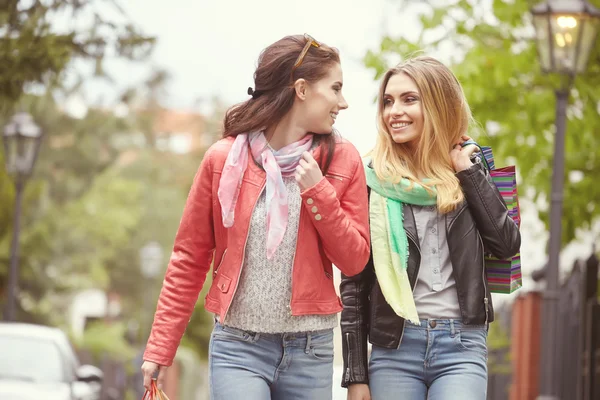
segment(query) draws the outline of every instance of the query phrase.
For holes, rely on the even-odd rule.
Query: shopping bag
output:
[[[471,140],[462,145],[475,144],[480,148],[482,157],[481,161],[489,172],[491,178],[494,184],[498,189],[507,207],[509,215],[519,228],[521,221],[516,176],[516,170],[515,166],[509,166],[501,168],[495,168],[493,153],[491,146],[480,146]],[[490,292],[497,293],[508,294],[512,293],[522,287],[521,259],[519,253],[512,257],[505,259],[498,259],[488,254],[484,257],[488,285]]]
[[[146,390],[142,399],[143,400],[170,400],[167,396],[162,390],[157,387],[156,380],[152,378],[151,384],[151,388]]]

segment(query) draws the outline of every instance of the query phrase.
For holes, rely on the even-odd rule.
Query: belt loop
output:
[[[450,319],[450,324],[451,336],[454,337],[456,333],[455,329],[454,320],[455,319]]]
[[[306,343],[305,354],[308,354],[310,350],[311,346],[311,342],[312,336],[310,332],[308,333],[307,334],[307,339]]]

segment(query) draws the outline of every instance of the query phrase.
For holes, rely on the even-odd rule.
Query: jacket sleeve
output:
[[[342,345],[344,370],[342,378],[342,387],[347,387],[352,384],[357,383],[368,384],[368,345],[367,341],[369,325],[369,296],[375,277],[373,259],[371,255],[367,264],[362,273],[351,277],[342,274],[340,291],[343,307],[341,318]]]
[[[519,228],[509,215],[506,205],[499,191],[492,181],[490,175],[480,162],[463,171],[457,174],[470,210],[476,222],[477,227],[485,246],[496,258],[505,259],[513,256],[519,252],[521,240]]]
[[[324,177],[314,186],[301,193],[302,201],[311,216],[312,221],[319,234],[326,255],[343,273],[350,276],[355,275],[362,271],[368,261],[370,244],[367,191],[366,179],[360,156],[357,150],[352,146],[352,157],[355,161],[350,183],[340,199],[337,195],[335,189],[328,180]]]
[[[165,366],[171,365],[180,342],[186,328],[211,265],[215,244],[212,211],[212,177],[211,152],[209,148],[196,175],[188,196],[175,240],[173,249],[160,294],[152,328],[143,359]]]

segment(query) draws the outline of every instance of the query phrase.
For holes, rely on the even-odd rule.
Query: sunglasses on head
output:
[[[291,79],[293,82],[293,75],[295,71],[302,63],[311,46],[313,46],[317,48],[320,47],[320,43],[316,41],[313,37],[305,33],[304,38],[306,39],[306,43],[303,49],[299,55],[297,59],[292,68],[291,75]]]

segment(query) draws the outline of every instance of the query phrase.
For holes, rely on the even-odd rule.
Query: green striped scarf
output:
[[[384,297],[397,315],[418,325],[419,320],[407,272],[407,263],[409,255],[407,236],[403,226],[403,205],[408,204],[424,206],[437,204],[436,192],[430,193],[422,186],[403,178],[398,184],[380,181],[371,167],[366,163],[365,171],[368,185],[371,189],[370,200],[370,220],[371,240],[375,272]]]

